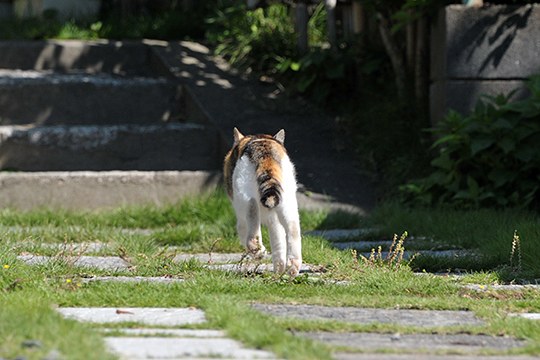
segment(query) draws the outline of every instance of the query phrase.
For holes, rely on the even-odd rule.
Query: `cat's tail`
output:
[[[271,209],[279,205],[283,189],[281,185],[281,169],[276,161],[267,161],[260,164],[257,169],[257,183],[259,188],[260,200],[264,207]]]

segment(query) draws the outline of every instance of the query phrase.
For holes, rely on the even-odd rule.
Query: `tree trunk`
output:
[[[409,73],[412,74],[414,71],[415,66],[416,44],[416,30],[415,23],[416,22],[412,21],[407,24],[406,29],[406,40],[407,62],[407,68]],[[411,14],[413,10],[409,10],[409,17]]]
[[[378,26],[382,41],[388,56],[390,57],[391,62],[394,73],[397,90],[399,99],[402,101],[406,100],[406,68],[403,56],[391,33],[389,22],[381,12],[377,12]]]
[[[428,101],[428,83],[429,69],[427,59],[427,45],[428,41],[427,36],[428,35],[427,28],[428,23],[426,17],[422,16],[417,20],[416,41],[416,46],[415,81],[415,97],[418,109],[420,113],[424,113],[426,109]]]
[[[328,40],[332,49],[335,50],[337,49],[337,43],[336,22],[336,18],[335,11],[337,0],[325,0],[325,5],[327,13],[327,26]]]
[[[356,1],[352,1],[353,25],[353,33],[358,36],[359,45],[362,50],[365,40],[367,29],[366,16],[364,6]]]
[[[295,25],[297,37],[297,46],[298,52],[302,55],[306,54],[308,50],[309,45],[308,40],[308,23],[309,17],[306,3],[302,1],[296,2],[295,13]]]

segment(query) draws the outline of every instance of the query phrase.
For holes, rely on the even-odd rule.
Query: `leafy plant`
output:
[[[277,69],[282,78],[286,79],[293,93],[299,93],[308,95],[313,98],[316,102],[323,102],[327,100],[331,92],[343,93],[348,87],[350,83],[347,79],[346,73],[347,63],[351,64],[354,60],[345,53],[341,53],[335,52],[329,49],[314,49],[298,61],[289,58],[285,59],[278,65]]]
[[[212,1],[196,2],[190,11],[185,11],[177,2],[173,2],[166,8],[161,7],[160,11],[152,11],[156,5],[151,2],[145,5],[145,10],[138,14],[130,13],[122,13],[121,9],[115,6],[110,2],[106,3],[97,18],[91,18],[75,20],[71,19],[63,20],[58,18],[57,12],[53,10],[46,10],[41,17],[4,19],[0,24],[0,39],[48,39],[52,38],[69,39],[94,39],[99,38],[130,39],[151,38],[169,40],[174,40],[184,38],[200,38],[204,36],[205,30],[204,20],[217,5],[217,0]]]
[[[449,203],[475,207],[486,206],[506,206],[531,207],[538,204],[540,199],[540,76],[533,76],[526,85],[530,95],[523,100],[510,102],[511,94],[507,96],[486,97],[487,101],[480,101],[473,112],[466,117],[453,111],[432,130],[437,139],[432,146],[438,153],[431,163],[433,172],[425,178],[405,185],[401,188],[416,200],[426,204],[441,203]]]
[[[214,15],[209,17],[206,21],[208,28],[206,36],[211,43],[216,44],[215,52],[227,58],[231,64],[244,69],[251,68],[257,71],[265,71],[271,69],[277,62],[277,57],[290,57],[295,53],[294,34],[294,27],[288,13],[287,7],[282,4],[273,4],[264,9],[247,10],[244,3],[233,3],[232,5],[216,9]]]

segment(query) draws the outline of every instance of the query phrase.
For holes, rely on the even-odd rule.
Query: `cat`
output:
[[[284,146],[285,132],[283,128],[273,136],[269,135],[243,135],[238,129],[234,128],[234,144],[224,159],[224,179],[227,192],[232,202],[237,220],[237,233],[247,252],[256,258],[261,258],[266,253],[261,234],[261,224],[267,225],[269,232],[274,272],[282,274],[286,272],[293,277],[298,275],[302,263],[301,244],[301,234],[298,207],[296,196],[297,186],[295,169]]]

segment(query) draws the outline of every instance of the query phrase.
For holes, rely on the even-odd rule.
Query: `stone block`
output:
[[[441,9],[433,24],[431,35],[431,59],[430,116],[432,124],[437,124],[451,109],[463,114],[469,114],[483,95],[507,94],[517,89],[514,99],[519,99],[526,94],[523,81],[540,72],[540,7],[537,3],[522,6],[512,5],[490,5],[480,8],[468,7],[461,5],[450,5]]]
[[[13,7],[15,14],[20,17],[37,17],[43,15],[44,11],[51,10],[55,10],[57,18],[64,19],[75,18],[82,19],[92,17],[97,15],[99,11],[101,0],[79,0],[75,1],[69,0],[14,0]]]
[[[12,17],[13,13],[12,5],[10,2],[6,2],[0,1],[0,19],[7,19],[11,17]]]
[[[496,80],[507,79],[511,80],[528,78],[532,75],[540,72],[540,6],[535,3],[521,6],[511,5],[491,5],[480,8],[468,7],[461,5],[449,5],[440,10],[433,26],[431,40],[431,76],[432,80],[451,79],[491,79]]]
[[[486,96],[508,95],[513,92],[512,100],[516,100],[524,98],[528,93],[524,86],[524,80],[492,80],[465,79],[461,80],[443,80],[433,82],[430,88],[430,118],[434,124],[441,120],[451,109],[465,115],[472,111],[480,100],[487,100]]]

